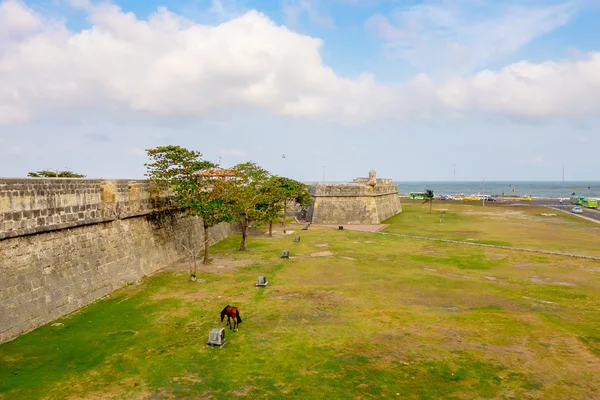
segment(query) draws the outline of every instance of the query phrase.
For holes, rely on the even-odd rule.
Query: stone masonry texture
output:
[[[141,180],[41,179],[0,179],[0,343],[7,341],[94,301],[127,284],[137,280],[187,256],[180,243],[183,238],[191,240],[195,248],[200,252],[204,239],[202,223],[199,218],[174,215],[159,219],[152,217],[154,209],[150,182]],[[234,229],[230,224],[221,224],[210,229],[210,245],[232,234]]]
[[[401,205],[398,193],[398,185],[392,183],[391,179],[374,179],[374,185],[368,185],[369,179],[365,178],[357,178],[351,183],[319,183],[311,185],[309,189],[314,201],[314,205],[308,209],[307,219],[314,224],[378,224],[402,211]]]

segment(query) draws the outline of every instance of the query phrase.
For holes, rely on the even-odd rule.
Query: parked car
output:
[[[446,195],[441,195],[440,198],[440,200],[450,200],[451,198],[450,196]]]
[[[485,200],[488,201],[498,201],[496,199],[492,197],[489,197]]]
[[[582,208],[583,207],[576,206],[578,207],[574,207],[572,210],[573,213],[583,213]]]

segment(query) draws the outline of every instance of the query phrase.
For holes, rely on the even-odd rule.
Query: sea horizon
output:
[[[522,196],[529,195],[535,198],[569,198],[574,195],[596,198],[600,198],[600,181],[545,181],[517,180],[511,181],[507,180],[497,181],[402,181],[392,180],[398,187],[398,192],[404,195],[429,189],[433,190],[436,195],[467,195],[488,194],[494,196]],[[343,181],[335,182],[327,181],[323,183],[344,183]],[[320,182],[304,182],[308,183],[322,183]]]

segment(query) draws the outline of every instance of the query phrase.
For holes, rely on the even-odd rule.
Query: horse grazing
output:
[[[227,322],[226,326],[230,326],[230,329],[235,329],[236,331],[238,326],[242,321],[239,310],[237,307],[233,307],[229,305],[228,305],[220,312],[221,322],[223,322],[225,316],[227,316]],[[234,319],[233,320],[233,326],[231,323],[230,318]]]

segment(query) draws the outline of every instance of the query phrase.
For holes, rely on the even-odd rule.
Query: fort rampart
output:
[[[147,180],[68,179],[0,179],[0,343],[4,342],[90,303],[114,290],[154,272],[186,256],[184,250],[179,244],[182,238],[190,238],[198,251],[202,249],[203,239],[202,222],[197,218],[177,216],[160,219],[153,218],[156,194]],[[210,230],[211,244],[233,234],[233,227],[228,224],[220,224]]]
[[[314,201],[314,205],[308,209],[307,219],[314,224],[379,224],[383,221],[397,214],[402,211],[398,191],[398,185],[392,183],[392,179],[377,179],[374,171],[370,171],[370,178],[356,178],[352,183],[319,183],[311,185],[309,189]]]

